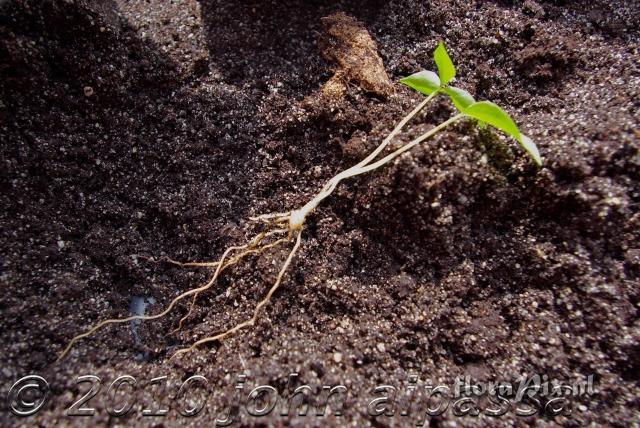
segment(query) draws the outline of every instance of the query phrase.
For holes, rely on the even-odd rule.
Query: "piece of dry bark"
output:
[[[344,93],[346,83],[351,82],[356,84],[363,89],[374,93],[380,96],[385,97],[391,94],[393,90],[392,84],[384,68],[383,62],[378,53],[377,45],[363,24],[354,18],[342,12],[339,12],[320,19],[325,32],[320,36],[318,45],[322,56],[328,61],[336,65],[336,70],[334,76],[322,86],[322,92],[327,95],[340,96]]]

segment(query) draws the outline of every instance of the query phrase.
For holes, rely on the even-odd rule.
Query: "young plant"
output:
[[[466,91],[449,85],[450,81],[455,78],[456,72],[454,65],[441,41],[434,52],[434,57],[438,70],[438,74],[431,71],[424,70],[400,80],[400,82],[428,96],[428,100],[439,94],[444,94],[449,97],[455,107],[459,110],[460,114],[451,119],[455,121],[465,117],[476,119],[482,128],[488,124],[502,131],[516,139],[538,166],[542,166],[542,161],[536,146],[530,138],[521,133],[511,117],[500,107],[489,101],[482,101],[476,102],[472,95]]]
[[[130,317],[104,320],[85,332],[74,337],[60,354],[58,360],[62,359],[78,341],[91,335],[102,327],[112,324],[126,323],[135,320],[153,320],[165,316],[182,300],[191,296],[188,312],[181,318],[175,331],[179,330],[192,313],[198,296],[213,287],[222,271],[238,263],[249,255],[257,255],[279,246],[292,245],[287,257],[270,288],[256,306],[251,317],[227,330],[212,336],[200,339],[189,347],[177,351],[171,358],[184,354],[203,344],[221,340],[256,322],[262,309],[269,303],[273,295],[281,285],[283,278],[292,260],[302,243],[302,233],[307,218],[323,200],[330,196],[342,180],[372,171],[385,165],[453,123],[465,118],[476,119],[482,126],[488,124],[515,138],[539,167],[542,162],[536,146],[530,139],[520,132],[513,121],[506,112],[496,105],[487,101],[476,102],[468,92],[448,84],[456,75],[455,67],[441,42],[434,52],[434,59],[438,68],[438,74],[428,71],[422,71],[400,80],[400,82],[428,96],[402,119],[380,145],[361,161],[328,180],[318,193],[301,208],[287,212],[266,214],[249,218],[250,225],[262,225],[262,230],[246,243],[226,249],[218,261],[212,262],[194,262],[182,263],[167,259],[171,263],[182,266],[213,268],[213,274],[206,284],[183,293],[174,298],[162,312],[154,315]],[[417,114],[438,94],[445,94],[460,112],[392,152],[379,158],[380,155],[413,117]]]

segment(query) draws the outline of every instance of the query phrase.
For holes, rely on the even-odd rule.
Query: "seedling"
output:
[[[438,74],[425,70],[414,74],[400,80],[400,82],[428,96],[427,101],[439,94],[444,94],[449,97],[453,104],[461,112],[449,120],[456,121],[464,117],[476,119],[481,127],[491,125],[516,139],[538,166],[542,166],[542,161],[536,146],[530,138],[520,132],[518,128],[509,115],[500,107],[489,101],[482,101],[476,102],[472,95],[463,89],[450,86],[449,82],[455,77],[456,71],[452,61],[447,52],[442,41],[434,52],[434,57],[438,70]]]
[[[112,324],[125,323],[135,320],[153,320],[165,316],[181,301],[191,296],[189,310],[180,320],[175,331],[180,330],[184,321],[191,315],[199,295],[213,287],[222,272],[250,255],[261,254],[276,247],[292,245],[288,255],[266,295],[258,302],[250,318],[225,331],[199,340],[189,347],[177,351],[171,358],[184,354],[203,344],[221,340],[246,327],[253,325],[258,319],[261,311],[270,301],[273,295],[278,289],[291,262],[302,243],[302,234],[307,218],[323,200],[330,196],[342,180],[372,171],[385,165],[422,142],[432,137],[446,127],[465,118],[476,119],[481,126],[490,125],[515,138],[539,167],[542,163],[536,145],[520,131],[508,114],[498,106],[488,101],[476,101],[467,91],[448,85],[457,73],[443,43],[440,43],[433,54],[438,70],[438,74],[430,71],[423,71],[399,80],[404,84],[428,96],[402,119],[380,145],[364,159],[355,165],[341,172],[329,180],[313,198],[300,208],[292,211],[260,215],[249,219],[251,225],[261,225],[263,229],[245,244],[231,247],[225,250],[219,260],[214,262],[194,262],[182,263],[168,259],[167,262],[186,267],[205,267],[213,269],[213,274],[206,284],[183,293],[172,300],[165,310],[155,315],[129,317],[102,321],[87,331],[73,338],[59,356],[58,360],[62,359],[78,340],[91,335],[102,327]],[[449,98],[459,113],[383,157],[378,158],[396,136],[403,130],[407,123],[421,111],[433,98],[441,93]]]

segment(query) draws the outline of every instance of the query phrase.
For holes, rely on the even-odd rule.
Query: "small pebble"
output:
[[[342,354],[340,352],[336,352],[333,354],[333,358],[336,363],[340,363],[342,360]]]
[[[62,240],[58,240],[57,243],[57,245],[59,249],[63,249],[65,245],[65,242]]]
[[[85,86],[84,89],[84,95],[87,97],[89,97],[93,95],[94,91],[92,87],[90,86]]]
[[[378,343],[376,346],[377,350],[381,353],[384,353],[386,349],[384,343]]]

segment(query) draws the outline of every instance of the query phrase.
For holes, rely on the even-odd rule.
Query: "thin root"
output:
[[[245,245],[229,247],[217,262],[180,262],[167,258],[165,260],[175,265],[186,267],[215,267],[215,272],[208,282],[204,285],[181,294],[172,300],[165,310],[155,315],[145,316],[134,316],[118,319],[109,319],[101,322],[86,332],[73,338],[58,358],[58,362],[66,355],[76,342],[92,334],[99,329],[109,324],[124,323],[136,320],[153,320],[164,316],[171,311],[179,301],[189,296],[193,296],[187,314],[181,318],[175,331],[180,330],[184,321],[189,318],[194,309],[197,298],[200,294],[212,287],[223,270],[236,264],[245,257],[251,254],[259,254],[269,249],[293,240],[295,235],[295,242],[273,285],[264,298],[256,305],[252,317],[219,334],[199,340],[190,347],[178,350],[171,358],[184,354],[205,343],[221,340],[247,326],[252,325],[257,321],[261,309],[270,302],[272,296],[281,284],[283,277],[300,245],[303,226],[306,218],[324,199],[331,195],[342,180],[372,171],[386,164],[449,125],[463,118],[463,113],[455,116],[435,127],[389,154],[377,160],[376,159],[402,130],[407,123],[423,109],[436,94],[435,91],[403,118],[375,150],[357,164],[343,171],[330,179],[312,199],[299,209],[293,211],[260,215],[248,219],[253,223],[259,223],[269,230],[259,233]],[[272,235],[287,235],[268,244],[263,244],[264,240]]]
[[[277,224],[282,225],[287,221],[290,215],[290,211],[285,213],[275,213],[259,215],[260,216],[249,217],[249,220],[253,222],[259,222],[271,225]]]
[[[241,259],[250,254],[260,254],[267,250],[290,241],[288,238],[282,238],[272,243],[268,244],[256,249],[251,249],[247,250],[242,253],[237,255],[222,268],[221,271],[227,267],[238,263]],[[202,290],[193,294],[193,296],[188,313],[180,319],[178,325],[171,333],[173,334],[181,330],[183,322],[187,320],[193,312],[198,295],[206,290]]]
[[[279,287],[282,281],[283,277],[298,249],[300,247],[301,241],[302,229],[297,234],[295,243],[277,276],[275,282],[266,295],[257,305],[254,310],[253,315],[250,319],[238,324],[230,329],[213,336],[204,338],[196,342],[188,348],[181,349],[174,353],[171,359],[191,351],[201,345],[209,342],[221,340],[245,327],[253,325],[257,320],[261,309],[270,302],[272,296]]]
[[[56,362],[60,361],[71,349],[78,341],[91,335],[103,327],[112,324],[118,324],[130,322],[136,320],[154,320],[162,317],[168,314],[175,306],[179,301],[191,295],[196,295],[207,290],[213,286],[219,275],[224,269],[235,264],[245,256],[259,251],[251,248],[256,246],[266,237],[279,234],[287,233],[288,229],[278,229],[268,232],[262,232],[257,235],[247,244],[239,246],[233,246],[226,249],[218,262],[212,262],[211,265],[217,266],[216,270],[210,280],[203,286],[185,292],[174,298],[166,308],[166,309],[159,313],[154,315],[138,315],[115,319],[108,319],[99,323],[84,333],[78,335],[73,338],[59,355]],[[234,257],[229,262],[223,263],[232,251],[245,250],[249,248],[251,249]],[[273,244],[286,242],[289,239],[283,238],[273,243]],[[198,263],[196,266],[203,265]]]
[[[219,262],[180,262],[166,257],[165,261],[171,264],[176,265],[182,267],[215,267],[219,265]]]
[[[140,255],[135,256],[148,262],[155,263],[160,263],[164,262],[168,263],[182,267],[212,267],[217,266],[218,262],[183,262],[177,261],[168,257],[164,257],[157,259],[150,257]]]

